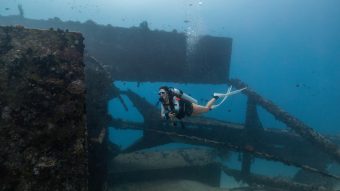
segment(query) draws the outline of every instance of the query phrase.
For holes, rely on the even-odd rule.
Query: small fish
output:
[[[10,10],[10,8],[5,8],[6,11]]]
[[[184,23],[189,23],[191,21],[187,20],[184,20]]]

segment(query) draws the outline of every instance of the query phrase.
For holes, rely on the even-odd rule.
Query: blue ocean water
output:
[[[181,32],[190,32],[195,35],[208,35],[228,37],[233,38],[233,46],[230,75],[243,81],[263,96],[273,101],[285,110],[293,114],[306,123],[322,133],[339,134],[340,114],[339,100],[340,94],[338,83],[340,76],[340,13],[338,9],[340,2],[336,0],[302,0],[298,1],[288,0],[269,1],[231,0],[226,1],[218,0],[174,0],[170,1],[164,0],[118,1],[100,0],[96,1],[86,0],[33,0],[1,0],[0,15],[7,15],[18,14],[17,5],[21,4],[25,11],[25,18],[44,19],[58,17],[63,20],[73,20],[83,22],[90,19],[100,24],[108,24],[125,27],[137,26],[143,21],[148,21],[150,28],[171,31],[175,29]],[[208,92],[223,90],[225,86],[211,87]],[[146,92],[153,91],[155,86],[146,87],[146,83],[143,87]],[[189,87],[187,91],[194,95],[195,88]],[[206,95],[200,93],[195,95],[207,99]],[[232,100],[230,104],[237,105],[236,101]],[[138,92],[143,93],[143,89],[139,88]],[[208,86],[202,85],[203,89]]]
[[[58,17],[64,20],[85,21],[90,19],[100,24],[108,24],[125,27],[138,26],[141,21],[148,21],[150,28],[169,31],[176,30],[192,35],[209,35],[233,38],[230,77],[239,78],[264,97],[271,100],[279,106],[319,132],[326,134],[340,135],[340,27],[340,1],[336,0],[279,0],[275,1],[269,0],[256,1],[244,0],[128,0],[121,1],[110,0],[1,0],[0,9],[0,15],[6,15],[17,14],[17,5],[21,4],[25,11],[25,18],[44,19]],[[190,94],[203,103],[210,98],[212,93],[226,91],[228,85],[194,84],[181,84],[160,82],[152,83],[122,82],[113,82],[118,87],[123,90],[131,89],[147,99],[151,103],[156,104],[158,87],[164,85],[176,87]],[[243,123],[245,119],[246,96],[237,94],[216,110],[209,112],[205,116],[228,121]],[[108,104],[109,114],[116,118],[140,122],[144,120],[133,107],[127,97],[123,97],[130,109],[127,113],[118,100],[111,100]],[[124,148],[142,136],[142,132],[136,131],[117,130],[110,128],[110,139]],[[265,127],[280,128],[288,128],[276,120],[264,110],[259,108],[260,119]],[[271,165],[258,159],[254,168]],[[281,172],[286,171],[284,175],[296,171],[283,166]],[[231,163],[235,166],[239,165],[235,157]]]

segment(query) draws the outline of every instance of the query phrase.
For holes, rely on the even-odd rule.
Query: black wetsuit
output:
[[[173,112],[174,113],[176,114],[176,118],[181,119],[185,117],[186,116],[191,116],[193,112],[193,107],[192,103],[186,100],[178,98],[178,97],[175,96],[174,95],[169,104],[166,104],[161,101],[162,103],[161,107],[162,117],[168,119],[169,119],[169,113]]]

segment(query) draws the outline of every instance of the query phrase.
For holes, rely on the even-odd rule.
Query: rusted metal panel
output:
[[[231,39],[225,38],[219,38],[208,36],[203,36],[198,39],[196,43],[188,45],[186,36],[182,33],[158,31],[152,31],[145,29],[138,28],[128,29],[118,28],[115,30],[120,31],[120,35],[115,35],[110,44],[107,48],[111,50],[111,54],[107,54],[104,63],[110,63],[111,72],[115,80],[132,81],[149,81],[153,82],[157,81],[166,82],[193,83],[226,83],[229,73],[229,65],[231,49]],[[101,54],[97,49],[91,51],[95,56]]]
[[[232,39],[223,37],[203,36],[188,37],[183,33],[152,30],[149,29],[146,22],[141,23],[139,27],[126,28],[100,25],[90,21],[84,23],[76,22],[64,22],[57,18],[48,20],[37,20],[29,19],[18,16],[0,16],[0,25],[15,25],[19,24],[26,27],[47,29],[52,27],[81,32],[85,39],[85,49],[88,54],[94,57],[100,62],[107,67],[106,69],[112,73],[113,80],[147,82],[145,81],[155,82],[159,81],[164,82],[195,83],[225,84],[229,76],[230,61],[232,46]]]

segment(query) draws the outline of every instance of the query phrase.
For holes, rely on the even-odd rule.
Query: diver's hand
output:
[[[169,115],[170,120],[174,120],[176,115],[174,112],[170,112]]]

